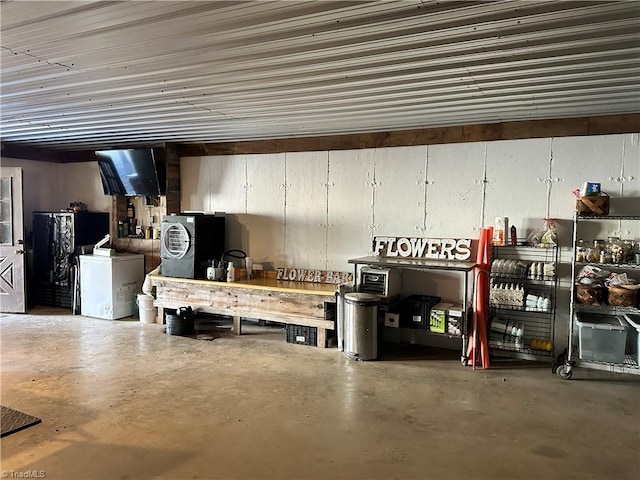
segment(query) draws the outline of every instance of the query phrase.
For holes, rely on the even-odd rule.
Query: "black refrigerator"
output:
[[[77,264],[77,255],[81,253],[82,246],[90,249],[109,232],[109,214],[104,212],[49,212],[40,211],[34,212],[33,221],[33,267],[30,297],[36,304],[71,308],[73,303],[74,280],[72,267]]]

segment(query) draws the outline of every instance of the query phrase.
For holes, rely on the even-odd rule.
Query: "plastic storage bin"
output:
[[[625,322],[615,315],[593,314],[583,313],[581,312],[577,314],[576,323],[578,327],[579,339],[579,355],[581,360],[623,364],[624,360],[627,332],[627,328]]]
[[[627,348],[626,353],[627,353],[636,357],[636,362],[640,363],[640,314],[625,313],[624,316],[625,320],[628,322],[632,329],[628,331],[628,335]],[[635,329],[635,332],[632,330]]]
[[[317,346],[317,328],[292,324],[288,324],[285,326],[286,338],[287,343],[313,346]]]

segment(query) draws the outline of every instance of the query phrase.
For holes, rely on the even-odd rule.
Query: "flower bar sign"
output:
[[[289,268],[277,267],[276,279],[279,280],[317,283],[338,284],[346,283],[353,281],[353,274],[345,272],[317,270],[311,269]]]
[[[456,260],[461,261],[468,260],[471,255],[471,239],[431,238],[401,237],[389,237],[375,236],[373,242],[373,255],[387,257],[418,258],[441,260]]]

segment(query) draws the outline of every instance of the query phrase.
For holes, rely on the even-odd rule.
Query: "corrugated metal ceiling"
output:
[[[5,1],[1,3],[1,124],[3,141],[67,149],[87,149],[164,143],[202,143],[393,130],[438,126],[640,112],[640,2],[571,2],[543,1],[451,2],[405,1],[362,2],[342,1],[153,1],[149,2],[69,1]]]

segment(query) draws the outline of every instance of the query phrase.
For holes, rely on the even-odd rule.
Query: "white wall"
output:
[[[51,209],[50,205],[56,204],[59,193],[59,188],[58,165],[46,162],[1,158],[1,167],[21,167],[23,170],[23,214],[25,233],[31,231],[32,219],[32,215],[34,211]]]
[[[611,195],[611,214],[640,214],[640,151],[637,134],[550,138],[425,146],[262,155],[219,156],[181,159],[182,210],[225,211],[228,215],[227,248],[242,248],[260,262],[269,262],[274,265],[352,271],[347,259],[369,254],[374,235],[477,238],[480,228],[493,224],[496,216],[507,216],[522,238],[543,227],[545,217],[556,218],[561,246],[556,341],[561,346],[566,340],[570,278],[572,218],[575,207],[572,191],[586,181],[601,182],[603,190]],[[402,281],[404,293],[430,293],[454,300],[460,296],[460,276],[405,274]],[[603,226],[596,224],[588,240],[616,234],[624,238],[640,239],[640,223],[608,222]]]
[[[562,245],[569,246],[575,199],[571,191],[586,181],[598,181],[612,197],[612,214],[640,214],[640,152],[637,134],[533,139],[426,146],[261,155],[220,156],[182,159],[182,210],[224,211],[231,215],[227,248],[243,248],[258,261],[274,261],[277,265],[348,270],[347,259],[368,254],[374,235],[451,237],[477,237],[481,227],[493,224],[496,216],[507,216],[518,229],[519,238],[541,227],[545,217],[557,218]],[[640,238],[638,226],[624,222],[594,233],[603,237],[616,232],[627,238]]]
[[[60,208],[67,208],[71,202],[78,201],[86,203],[89,210],[93,211],[110,212],[111,204],[111,196],[104,195],[97,162],[81,162],[77,163],[60,164],[60,171],[61,175],[60,184],[61,191],[60,192],[59,202],[62,206]]]
[[[0,161],[0,167],[21,167],[23,171],[23,204],[25,233],[31,232],[32,226],[33,211],[54,211],[67,208],[72,201],[79,201],[86,203],[89,209],[93,211],[110,212],[111,197],[103,194],[102,185],[100,180],[97,162],[89,162],[62,164],[30,160],[12,159],[3,157]]]

